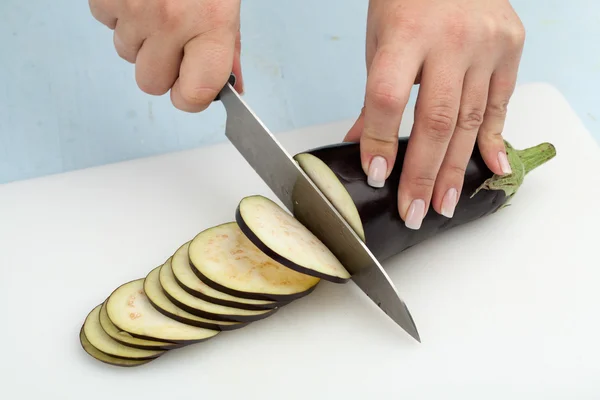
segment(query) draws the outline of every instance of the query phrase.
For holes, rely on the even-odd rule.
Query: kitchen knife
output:
[[[420,337],[410,312],[387,274],[378,261],[354,231],[312,181],[304,172],[234,89],[235,77],[232,73],[228,82],[216,98],[222,102],[226,111],[226,136],[290,212],[327,246],[346,268],[359,288],[382,310],[416,340],[420,342]]]

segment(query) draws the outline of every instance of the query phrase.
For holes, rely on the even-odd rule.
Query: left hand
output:
[[[414,123],[400,179],[398,206],[399,212],[407,227],[418,230],[431,203],[436,212],[451,218],[461,192],[466,168],[476,142],[487,166],[495,173],[501,175],[510,173],[502,135],[509,100],[513,92],[525,36],[523,25],[507,0],[370,0],[367,27],[367,83],[364,107],[358,119],[346,136],[345,141],[360,141],[362,166],[372,186],[382,186],[393,168],[396,156],[399,126],[413,84],[420,83]]]

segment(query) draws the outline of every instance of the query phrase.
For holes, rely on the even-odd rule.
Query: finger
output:
[[[429,205],[438,172],[445,155],[456,124],[460,101],[463,82],[467,67],[462,65],[454,59],[444,54],[433,59],[428,59],[423,66],[421,84],[415,110],[415,119],[404,162],[399,186],[398,201],[399,212],[407,227],[411,229],[419,229]]]
[[[144,36],[136,29],[135,24],[129,23],[122,19],[119,19],[115,25],[113,37],[113,43],[118,55],[125,60],[131,63],[135,63],[137,55],[144,41]]]
[[[92,15],[96,20],[105,25],[110,29],[114,29],[117,22],[116,4],[114,0],[88,0],[89,7]]]
[[[462,190],[466,169],[476,142],[478,132],[483,120],[483,116],[486,106],[491,71],[481,68],[467,71],[464,81],[461,98],[461,102],[455,129],[450,141],[447,151],[437,176],[432,199],[432,206],[435,211],[447,217],[452,218]]]
[[[364,112],[365,108],[363,106],[360,113],[358,118],[353,125],[349,130],[342,141],[347,142],[353,142],[355,143],[360,141],[360,137],[362,133],[364,125]]]
[[[241,34],[239,30],[238,30],[235,42],[235,50],[232,71],[236,78],[236,82],[234,86],[235,90],[240,94],[244,94],[244,85],[241,64]]]
[[[380,47],[374,56],[369,71],[366,88],[363,128],[360,137],[361,160],[363,169],[368,176],[368,184],[374,187],[382,187],[389,175],[395,163],[398,141],[398,134],[402,116],[410,95],[410,91],[423,57],[419,50],[408,45],[406,49],[400,50],[388,47]]]
[[[234,58],[236,33],[226,29],[219,29],[195,37],[186,44],[178,78],[175,83],[171,92],[171,101],[176,108],[188,112],[200,112],[207,108],[217,96],[229,78]]]
[[[477,139],[477,143],[483,159],[490,170],[499,175],[511,174],[511,168],[507,158],[504,140],[502,135],[506,118],[508,105],[516,84],[517,73],[518,65],[513,61],[504,64],[492,74],[489,86],[489,94],[483,122],[479,130]]]
[[[158,96],[167,93],[173,86],[177,80],[183,55],[183,45],[184,41],[167,35],[158,35],[147,38],[143,43],[137,55],[136,62],[136,81],[139,88],[145,93]]]

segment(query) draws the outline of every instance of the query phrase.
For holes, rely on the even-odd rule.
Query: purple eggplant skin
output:
[[[374,188],[368,185],[366,175],[361,166],[359,143],[347,142],[324,146],[303,152],[317,157],[329,167],[347,190],[358,211],[364,232],[364,242],[378,260],[383,261],[435,235],[494,213],[504,206],[517,189],[526,173],[554,157],[556,151],[553,145],[546,143],[524,150],[515,150],[507,143],[507,150],[513,171],[520,166],[519,173],[505,179],[497,176],[487,167],[476,145],[467,166],[462,190],[453,217],[448,218],[438,213],[430,206],[419,230],[408,229],[398,212],[398,188],[409,138],[401,137],[398,142],[398,149],[395,163],[391,174],[382,188]],[[493,184],[489,187],[484,183],[494,177],[502,184]]]

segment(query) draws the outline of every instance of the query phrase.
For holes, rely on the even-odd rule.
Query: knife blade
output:
[[[234,88],[235,76],[231,75],[230,79],[215,100],[222,101],[227,113],[225,135],[250,165],[292,214],[326,245],[347,269],[356,285],[390,318],[416,340],[420,342],[420,336],[410,312],[404,301],[400,297],[395,286],[378,261],[350,226],[302,169],[298,165],[265,125],[244,101]]]

